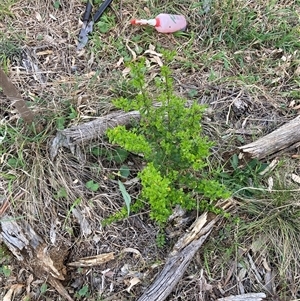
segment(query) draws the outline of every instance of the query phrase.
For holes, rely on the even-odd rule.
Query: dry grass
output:
[[[205,132],[217,142],[210,163],[212,169],[230,169],[228,157],[235,148],[273,130],[294,117],[298,113],[292,108],[299,103],[298,5],[296,1],[276,1],[272,4],[264,1],[214,1],[210,13],[204,14],[201,4],[193,1],[171,2],[152,1],[136,2],[114,2],[85,50],[76,54],[76,41],[80,26],[79,20],[85,5],[79,1],[24,1],[0,8],[0,28],[6,30],[0,33],[0,56],[1,64],[39,118],[45,129],[41,134],[35,136],[23,126],[16,113],[0,92],[1,113],[7,117],[0,122],[1,137],[5,138],[0,146],[0,192],[4,199],[10,198],[9,215],[28,220],[51,247],[66,246],[69,250],[68,262],[87,256],[114,251],[118,259],[103,266],[83,269],[68,269],[68,278],[64,284],[71,294],[78,292],[84,285],[88,285],[90,296],[87,300],[106,300],[113,295],[115,300],[136,300],[154,278],[176,238],[168,238],[165,248],[158,248],[154,238],[159,229],[147,218],[147,212],[132,216],[125,220],[105,227],[101,226],[103,219],[120,209],[124,204],[116,179],[120,164],[92,155],[92,147],[112,148],[104,138],[84,148],[85,161],[79,160],[63,148],[54,162],[49,159],[48,146],[57,129],[91,120],[112,111],[111,99],[120,96],[130,96],[132,92],[123,77],[124,62],[132,60],[134,53],[142,56],[152,43],[158,52],[164,49],[177,50],[176,60],[171,64],[178,94],[210,105],[204,121]],[[285,174],[298,173],[298,162],[284,158],[279,172],[272,175],[280,192],[259,191],[249,199],[239,198],[239,204],[233,215],[239,217],[239,222],[225,221],[217,228],[204,249],[198,252],[185,275],[168,300],[215,300],[220,297],[247,292],[265,292],[274,300],[288,300],[299,298],[299,284],[300,268],[297,260],[299,247],[298,226],[299,192],[287,193],[291,189],[298,189]],[[189,25],[187,33],[172,36],[159,34],[151,29],[131,27],[128,21],[133,17],[151,17],[162,11],[183,13],[188,17]],[[11,278],[0,277],[1,297],[11,283],[26,282],[30,274],[30,269],[18,275],[18,263],[11,261]],[[131,168],[130,180],[134,179],[142,166],[142,160],[130,154],[126,162]],[[75,206],[84,216],[92,233],[86,236],[72,212]],[[140,184],[134,181],[126,187],[133,200],[139,196]],[[34,281],[29,287],[32,298],[45,298],[39,295],[41,283]],[[98,192],[87,190],[86,183],[91,180],[99,184]],[[134,276],[142,280],[128,293],[129,280]],[[50,289],[44,295],[52,300],[61,300],[56,292]],[[140,250],[141,258],[130,252],[122,253],[125,248]],[[159,70],[158,64],[151,62],[151,75]],[[256,185],[266,187],[267,178],[262,178]],[[55,242],[53,236],[54,225],[56,230]],[[54,3],[60,3],[56,9]]]

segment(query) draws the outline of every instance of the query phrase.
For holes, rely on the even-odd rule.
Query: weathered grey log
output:
[[[249,293],[247,294],[243,294],[234,296],[230,296],[222,298],[217,299],[217,301],[260,301],[267,297],[266,296],[264,293]]]
[[[266,157],[277,153],[285,149],[290,148],[293,146],[295,147],[300,141],[300,116],[287,123],[282,126],[269,134],[261,138],[256,141],[238,148],[243,151],[241,152],[247,153],[253,158],[261,159]]]
[[[220,216],[216,216],[210,221],[208,221],[207,213],[203,213],[193,224],[188,232],[180,238],[174,246],[172,251],[168,256],[164,268],[156,279],[137,301],[162,301],[166,299],[183,276],[190,262],[195,254],[208,237],[217,221],[219,220]],[[231,199],[220,201],[217,205],[224,210],[228,210],[235,202]]]
[[[25,256],[27,260],[28,260],[33,258],[33,254],[36,249],[43,243],[43,241],[40,236],[37,235],[31,227],[27,224],[25,229],[24,225],[21,226],[14,218],[4,214],[0,221],[1,228],[0,237],[4,242],[8,248],[15,256],[19,261],[25,261]]]
[[[118,111],[102,117],[100,117],[92,121],[68,128],[57,132],[56,137],[52,141],[50,148],[50,158],[53,160],[57,155],[59,147],[65,147],[71,150],[72,154],[76,152],[76,146],[85,144],[89,142],[94,139],[98,138],[104,135],[107,129],[117,127],[115,126],[129,124],[133,120],[139,120],[141,114],[137,111],[126,112],[122,111]]]
[[[8,248],[16,257],[20,261],[27,267],[32,270],[35,275],[40,278],[44,277],[51,285],[55,287],[62,297],[70,301],[74,301],[61,284],[60,281],[65,279],[66,269],[63,264],[64,258],[64,252],[58,248],[56,249],[49,250],[48,246],[44,241],[25,220],[17,220],[7,214],[0,218],[0,241],[2,240]]]
[[[207,214],[203,213],[194,224],[193,229],[177,242],[167,259],[164,268],[155,281],[137,301],[164,301],[172,291],[178,282],[179,282],[196,252],[204,242],[209,235],[218,218],[217,217],[211,221],[207,223]]]

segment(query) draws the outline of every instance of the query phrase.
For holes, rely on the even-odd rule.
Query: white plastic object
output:
[[[186,18],[182,15],[175,15],[171,14],[161,13],[154,19],[148,19],[150,20],[142,19],[135,19],[131,20],[131,24],[136,25],[149,25],[154,26],[157,31],[163,33],[172,33],[178,31],[185,30],[187,23]]]

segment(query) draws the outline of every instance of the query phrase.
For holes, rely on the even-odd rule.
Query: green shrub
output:
[[[124,126],[120,126],[106,131],[110,142],[118,145],[130,152],[143,155],[147,166],[138,174],[142,185],[141,198],[150,206],[150,217],[163,228],[175,205],[179,205],[188,210],[195,208],[197,204],[196,199],[200,202],[201,209],[215,210],[212,202],[220,198],[228,197],[228,193],[224,187],[213,179],[212,174],[208,171],[207,162],[213,143],[202,134],[201,119],[205,107],[196,102],[189,103],[184,99],[175,95],[170,70],[167,66],[162,66],[160,76],[156,78],[155,82],[157,90],[156,100],[161,105],[154,105],[150,94],[147,90],[145,76],[147,71],[143,60],[131,65],[131,78],[129,84],[136,90],[136,95],[133,99],[121,98],[114,101],[115,106],[126,111],[137,110],[141,113],[140,123],[134,125],[129,129]]]

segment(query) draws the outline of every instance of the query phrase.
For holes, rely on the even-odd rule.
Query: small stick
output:
[[[10,200],[11,195],[10,195],[3,204],[0,208],[0,217],[4,214],[10,205],[9,198]],[[16,200],[20,198],[20,197],[24,195],[24,192],[22,192],[16,196],[15,199]]]

